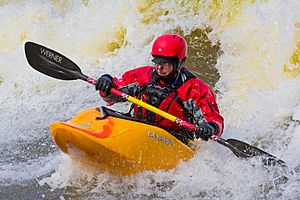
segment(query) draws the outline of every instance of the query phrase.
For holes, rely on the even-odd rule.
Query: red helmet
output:
[[[166,35],[159,36],[154,42],[152,48],[151,55],[154,56],[161,56],[170,57],[177,56],[177,57],[179,60],[179,62],[186,58],[187,48],[187,44],[184,38],[178,35],[174,34],[164,34]]]

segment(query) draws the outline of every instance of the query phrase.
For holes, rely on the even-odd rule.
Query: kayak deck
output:
[[[98,108],[88,108],[79,113],[74,117],[66,122],[56,122],[51,124],[50,128],[52,135],[54,141],[61,151],[82,162],[95,165],[100,168],[108,172],[116,174],[128,175],[140,172],[146,170],[168,170],[174,168],[181,160],[186,161],[194,156],[194,151],[163,129],[147,124],[109,109],[102,107],[102,111]]]

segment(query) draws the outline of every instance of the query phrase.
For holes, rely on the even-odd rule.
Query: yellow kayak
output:
[[[181,160],[186,161],[193,157],[195,152],[166,131],[158,127],[147,124],[118,112],[112,110],[105,107],[99,108],[88,108],[80,112],[74,117],[66,122],[55,122],[50,125],[51,133],[55,143],[61,151],[76,159],[88,164],[92,164],[110,173],[124,175],[128,175],[140,172],[146,170],[168,170],[174,168]]]

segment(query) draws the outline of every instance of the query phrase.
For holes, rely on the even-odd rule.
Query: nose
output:
[[[158,65],[157,63],[157,68],[159,69],[163,69],[163,67],[164,69],[163,64],[159,63]]]

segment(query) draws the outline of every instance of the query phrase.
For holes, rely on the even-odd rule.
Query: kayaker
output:
[[[163,128],[168,131],[180,140],[187,144],[189,140],[193,140],[194,136],[206,141],[213,135],[219,136],[223,133],[224,122],[223,118],[220,114],[216,101],[216,97],[212,89],[200,79],[187,70],[185,64],[187,49],[187,44],[184,38],[175,34],[165,34],[157,38],[153,44],[151,53],[154,66],[144,66],[125,72],[120,79],[107,74],[102,75],[97,81],[95,88],[100,91],[101,97],[107,102],[115,103],[124,101],[124,100],[110,93],[111,88],[116,88],[124,92],[175,116],[198,126],[194,134],[190,131],[184,128],[180,127],[175,123],[137,105],[132,105],[133,113],[133,117],[140,119],[159,127]]]

